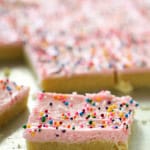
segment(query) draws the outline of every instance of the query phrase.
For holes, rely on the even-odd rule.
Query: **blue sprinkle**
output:
[[[133,104],[134,100],[132,98],[130,101],[130,104]]]
[[[86,100],[87,103],[91,103],[92,101],[92,99],[88,98]]]
[[[68,103],[70,102],[66,101],[63,103],[67,106],[70,104]]]
[[[140,105],[137,103],[134,105],[137,107]]]
[[[80,112],[80,114],[79,112],[80,116],[83,116],[84,112]]]
[[[96,103],[94,102],[91,104],[94,106],[96,106]]]
[[[127,119],[129,115],[127,114],[125,114],[125,116]]]
[[[132,112],[132,110],[129,110],[129,114],[133,113]]]
[[[118,126],[113,127],[116,129],[118,129]]]
[[[8,86],[6,87],[8,91],[9,91],[13,90]]]
[[[53,120],[49,120],[49,124],[53,125],[51,124],[53,124]]]

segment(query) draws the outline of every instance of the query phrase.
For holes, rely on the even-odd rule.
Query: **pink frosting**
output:
[[[114,69],[121,70],[125,68],[144,67],[149,67],[150,63],[149,59],[150,55],[149,50],[150,33],[149,26],[149,21],[141,12],[141,8],[147,8],[146,5],[150,3],[145,0],[141,2],[137,0],[134,2],[127,0],[120,0],[119,2],[115,0],[108,0],[104,1],[94,0],[94,2],[91,0],[78,0],[70,2],[66,0],[62,4],[61,0],[56,0],[49,3],[40,0],[38,2],[34,0],[30,1],[22,0],[18,2],[14,0],[10,2],[2,2],[0,16],[0,30],[2,31],[0,35],[0,43],[4,42],[9,43],[16,41],[20,37],[23,41],[25,40],[28,48],[25,51],[31,62],[40,80],[51,77],[56,76],[80,74],[98,73],[107,70]],[[146,9],[146,15],[148,10]]]
[[[29,91],[29,88],[27,87],[17,85],[16,83],[8,80],[0,80],[0,113],[2,113],[6,111],[7,110],[12,107],[12,105],[16,104],[17,102],[23,100],[21,99],[28,95]]]
[[[138,105],[132,98],[128,96],[122,97],[117,97],[113,95],[108,91],[103,91],[96,94],[79,95],[75,93],[66,95],[61,94],[49,93],[39,93],[37,96],[37,103],[30,116],[27,124],[25,127],[24,138],[29,141],[40,142],[53,142],[53,141],[69,143],[87,142],[96,140],[105,140],[115,142],[115,143],[120,142],[127,142],[133,120],[133,113],[135,109]]]

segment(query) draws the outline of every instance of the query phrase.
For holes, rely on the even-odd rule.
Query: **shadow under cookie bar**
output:
[[[123,81],[130,83],[133,87],[133,88],[137,88],[150,87],[150,68],[148,67],[140,68],[136,68],[137,67],[133,68],[130,68],[121,70],[117,70],[117,78],[118,82]]]

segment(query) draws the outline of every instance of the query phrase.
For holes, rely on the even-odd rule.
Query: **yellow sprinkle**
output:
[[[124,115],[124,113],[122,112],[121,113],[120,111],[119,116],[121,119]]]
[[[109,107],[107,111],[108,112],[112,112],[113,110],[113,108]]]
[[[114,109],[118,108],[117,107],[117,105],[113,104],[112,107]]]
[[[21,87],[20,86],[16,86],[16,90],[20,91],[21,89]]]
[[[96,123],[94,121],[92,124],[92,127],[95,127],[96,125]]]
[[[29,124],[27,124],[27,128],[31,128],[31,125]]]
[[[43,116],[44,114],[44,112],[40,112],[40,116]]]
[[[107,125],[105,124],[103,124],[103,125],[105,129]]]
[[[31,132],[31,136],[35,136],[36,133],[33,131]]]

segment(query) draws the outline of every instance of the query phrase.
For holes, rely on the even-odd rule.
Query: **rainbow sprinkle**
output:
[[[77,95],[71,95],[55,94],[43,93],[43,92],[38,95],[38,99],[40,104],[40,107],[45,109],[41,109],[38,111],[40,112],[33,115],[33,119],[37,121],[35,122],[29,122],[29,124],[23,126],[24,129],[32,129],[31,135],[36,137],[36,133],[41,132],[43,128],[52,128],[56,130],[61,130],[62,133],[66,133],[69,130],[75,131],[78,130],[83,129],[83,128],[91,130],[94,128],[107,129],[111,129],[109,128],[116,130],[123,127],[126,131],[130,127],[128,123],[131,118],[132,120],[133,113],[136,107],[140,106],[139,105],[135,100],[128,96],[124,97],[117,97],[113,95],[111,95],[111,93],[107,91],[103,91],[97,94],[91,94],[83,96],[81,94],[79,97],[83,97],[79,99]],[[59,137],[59,134],[56,133],[56,137]],[[73,106],[69,106],[72,102]],[[95,100],[95,96],[97,100],[99,101]],[[42,96],[42,100],[41,102],[41,98]],[[34,126],[31,125],[34,124]],[[32,133],[35,132],[35,134]]]

